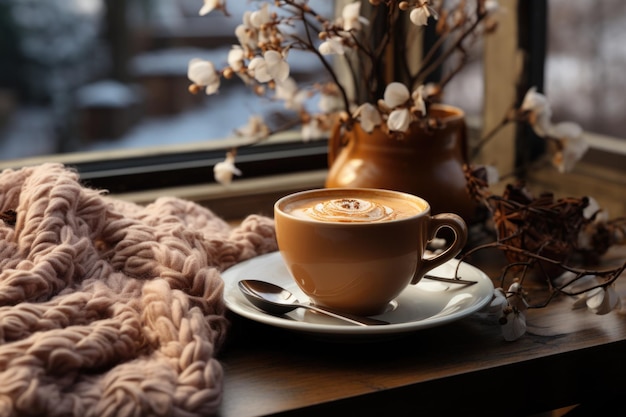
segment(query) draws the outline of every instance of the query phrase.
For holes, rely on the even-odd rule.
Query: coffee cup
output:
[[[452,213],[430,214],[430,207],[427,201],[411,194],[389,190],[358,188],[327,188],[299,192],[282,197],[273,206],[278,247],[288,270],[299,287],[315,304],[346,313],[361,315],[375,315],[383,313],[389,305],[408,285],[417,284],[427,272],[455,257],[465,245],[467,238],[467,227],[462,218]],[[453,239],[442,253],[425,256],[427,244],[441,228],[452,229]]]

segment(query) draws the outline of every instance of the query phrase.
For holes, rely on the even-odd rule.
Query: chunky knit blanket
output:
[[[206,416],[215,412],[221,400],[223,372],[216,355],[227,331],[220,271],[242,260],[276,249],[273,221],[266,217],[251,215],[235,228],[230,226],[207,209],[194,203],[173,198],[162,198],[145,207],[116,199],[81,185],[75,172],[58,164],[45,164],[41,166],[2,171],[0,178],[0,416],[22,415],[71,416]]]

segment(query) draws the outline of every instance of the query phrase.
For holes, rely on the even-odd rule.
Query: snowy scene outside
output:
[[[132,79],[122,82],[112,80],[106,70],[112,67],[111,45],[106,43],[105,0],[9,0],[0,7],[0,17],[13,21],[11,36],[15,44],[10,51],[0,48],[4,70],[0,68],[0,156],[3,160],[56,153],[138,148],[199,142],[230,137],[234,129],[245,124],[251,114],[265,114],[280,109],[281,105],[255,98],[240,82],[225,86],[217,96],[191,98],[185,87],[187,63],[193,56],[223,62],[230,45],[228,37],[246,9],[254,6],[248,2],[232,1],[228,2],[231,18],[226,18],[218,13],[208,19],[197,17],[200,0],[131,0],[126,11],[127,31],[152,45],[135,47],[128,58],[127,67]],[[621,70],[626,63],[626,3],[619,0],[604,0],[592,3],[584,0],[549,0],[550,27],[545,89],[558,119],[575,120],[588,130],[614,136],[624,136],[621,128],[626,81]],[[80,138],[83,110],[101,106],[126,110],[140,106],[139,115],[116,137]],[[449,101],[462,107],[470,115],[480,115],[482,99],[482,84],[480,62],[469,65],[447,90]],[[151,112],[151,95],[154,77],[169,85],[165,97],[183,102],[176,110]],[[293,71],[313,80],[321,65],[310,55],[294,53],[290,58]],[[19,74],[18,86],[26,86],[28,98],[21,97],[10,89]],[[4,64],[17,57],[28,65],[10,67]],[[325,6],[322,13],[332,13],[332,2],[317,1]],[[152,36],[150,43],[143,38]]]

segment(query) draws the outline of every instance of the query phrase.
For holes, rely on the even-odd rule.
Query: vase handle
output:
[[[341,147],[342,147],[341,138],[342,123],[337,121],[332,128],[331,133],[329,137],[328,156],[328,165],[331,166],[337,157]]]

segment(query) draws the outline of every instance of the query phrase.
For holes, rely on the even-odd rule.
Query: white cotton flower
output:
[[[289,76],[289,66],[280,53],[273,50],[269,50],[264,53],[263,57],[256,57],[251,60],[248,66],[249,73],[258,81],[262,83],[274,80],[278,82],[284,82]]]
[[[244,65],[245,53],[242,47],[235,45],[230,50],[227,57],[227,61],[230,67],[235,71],[240,71]]]
[[[240,176],[242,173],[234,164],[235,158],[233,153],[229,152],[226,157],[224,161],[215,164],[214,169],[214,176],[215,180],[221,184],[226,185],[230,184],[234,175]]]
[[[239,136],[245,137],[251,139],[255,141],[263,139],[268,137],[270,133],[270,128],[266,125],[261,117],[253,115],[249,117],[248,122],[246,125],[235,130],[235,133]]]
[[[283,81],[276,83],[274,99],[283,101],[286,109],[291,110],[299,111],[303,109],[305,100],[308,96],[307,91],[298,89],[298,85],[293,78],[290,77]]]
[[[428,22],[428,18],[432,16],[435,20],[438,19],[438,15],[434,9],[428,5],[428,1],[424,1],[422,4],[418,5],[411,11],[409,16],[412,23],[417,26],[426,26]]]
[[[486,175],[487,184],[492,185],[496,184],[500,181],[499,172],[497,168],[497,167],[490,165],[485,165],[483,168],[485,169]]]
[[[496,12],[500,9],[500,5],[498,1],[499,0],[486,0],[484,4],[485,10],[487,13],[491,14]]]
[[[526,317],[524,313],[512,309],[508,313],[503,316],[502,325],[502,332],[503,336],[506,341],[514,341],[518,339],[526,333],[527,326],[526,323]]]
[[[411,119],[411,115],[409,110],[405,108],[401,108],[392,111],[389,115],[387,121],[387,125],[390,131],[406,132],[408,129],[412,120]]]
[[[345,6],[342,11],[341,21],[343,22],[342,26],[344,31],[351,31],[349,30],[360,31],[363,25],[368,25],[369,21],[365,18],[360,15],[361,1],[350,3]]]
[[[551,108],[549,103],[546,97],[542,94],[537,92],[537,88],[533,86],[529,89],[525,95],[521,105],[520,109],[524,111],[528,111],[534,113],[548,113],[551,117]]]
[[[321,92],[318,104],[318,108],[320,112],[328,114],[336,111],[342,108],[343,102],[338,94],[335,94],[331,92]]]
[[[588,204],[583,211],[583,217],[588,220],[593,217],[592,221],[588,223],[579,231],[577,239],[577,246],[581,249],[593,250],[595,246],[594,237],[599,227],[600,227],[609,220],[609,215],[607,210],[603,210],[598,203],[593,197],[588,197]]]
[[[410,98],[410,93],[408,89],[404,84],[397,82],[391,82],[385,89],[384,93],[383,100],[386,106],[392,109],[405,104]]]
[[[317,118],[313,117],[309,122],[303,124],[301,130],[302,139],[304,142],[308,142],[312,140],[318,139],[322,137],[324,133],[324,130],[321,125]]]
[[[270,10],[270,4],[267,2],[263,2],[258,10],[250,13],[249,18],[249,25],[254,31],[255,40],[257,44],[272,43],[272,39],[270,39],[270,30],[268,30],[268,24],[272,22],[272,14]],[[273,36],[278,36],[280,35],[274,32]],[[253,49],[257,46],[255,45],[252,49]]]
[[[551,131],[550,130],[551,135],[560,138],[560,137],[569,138],[577,138],[582,137],[583,130],[582,130],[581,126],[576,123],[572,122],[563,122],[556,125],[552,126]]]
[[[345,50],[343,44],[343,39],[339,36],[332,36],[327,39],[321,43],[318,49],[322,55],[345,55]]]
[[[528,304],[524,296],[523,292],[523,288],[519,282],[513,282],[507,291],[508,295],[507,299],[509,304],[515,309],[521,312],[525,312],[528,308]]]
[[[289,67],[286,61],[284,61],[281,54],[276,51],[271,50],[265,52],[263,57],[256,57],[251,60],[248,66],[249,73],[258,81],[262,83],[274,80],[278,82],[285,81],[289,75]]]
[[[586,305],[592,312],[598,315],[603,315],[608,313],[621,306],[621,300],[613,285],[609,285],[609,286],[592,290],[587,293]]]
[[[563,122],[552,126],[551,120],[552,112],[548,101],[545,96],[537,92],[535,87],[531,87],[527,92],[521,105],[520,110],[525,111],[530,113],[528,120],[534,132],[541,137],[550,137],[559,141],[561,146],[557,150],[553,156],[552,163],[562,172],[569,172],[582,157],[588,149],[588,145],[583,135],[583,130],[578,124],[571,122]]]
[[[593,238],[597,232],[598,227],[602,227],[602,225],[609,221],[609,212],[601,208],[596,199],[588,196],[589,202],[583,210],[583,217],[588,220],[593,217],[593,220],[585,225],[578,233],[578,248],[583,249],[593,250],[595,243]]]
[[[562,148],[553,155],[552,163],[558,168],[560,172],[570,172],[576,164],[588,150],[589,146],[583,135],[582,129],[578,124],[571,122],[563,122],[551,127],[550,131],[550,135],[556,138],[561,142]]]
[[[238,40],[239,44],[243,47],[247,47],[253,49],[256,45],[256,37],[252,36],[255,32],[251,30],[245,24],[239,24],[235,29],[234,33]]]
[[[533,131],[540,137],[544,137],[548,135],[551,128],[551,113],[547,112],[542,112],[534,114],[530,121],[530,125]]]
[[[420,6],[415,8],[410,12],[410,19],[413,24],[419,26],[423,26],[427,25],[429,14],[426,8]]]
[[[264,53],[264,58],[267,64],[267,72],[271,75],[273,80],[282,82],[288,78],[290,70],[288,63],[285,60],[282,54],[276,51],[271,50]]]
[[[546,97],[542,94],[537,92],[537,88],[533,86],[526,93],[521,106],[521,110],[525,111],[538,112],[544,112],[546,111],[551,112],[549,103]]]
[[[188,78],[196,85],[204,87],[207,95],[214,94],[219,89],[220,83],[220,76],[211,62],[197,58],[193,58],[189,63],[188,68]]]
[[[596,215],[594,221],[599,222],[603,222],[609,220],[608,212],[602,210],[599,204],[596,199],[592,197],[588,197],[588,202],[587,206],[583,210],[583,217],[586,219],[591,219],[592,216]]]
[[[253,27],[251,21],[252,11],[246,11],[243,16],[242,23],[235,28],[235,34],[238,40],[239,44],[243,47],[248,48],[253,50],[256,46],[258,41],[258,30]]]
[[[267,65],[263,57],[256,56],[250,61],[248,65],[248,71],[249,75],[256,79],[259,82],[263,83],[271,81],[272,79],[267,70]]]
[[[380,125],[382,122],[382,118],[377,108],[369,103],[364,103],[354,112],[354,116],[359,118],[360,123],[363,130],[369,133],[373,131],[375,127]]]
[[[264,25],[271,21],[271,16],[269,7],[269,3],[264,2],[260,8],[260,9],[251,13],[249,19],[250,19],[250,23],[254,28],[260,29]]]
[[[511,307],[508,299],[503,289],[499,287],[494,289],[492,300],[481,312],[486,313],[487,317],[497,317],[500,324],[503,336],[506,341],[513,341],[518,339],[526,333],[526,318],[525,313]]]
[[[242,23],[245,27],[252,28],[252,16],[253,12],[249,10],[248,10],[246,11],[245,11],[242,17]]]
[[[536,91],[536,87],[531,87],[527,92],[520,108],[523,111],[527,111],[531,113],[530,124],[534,132],[541,137],[545,137],[549,132],[551,128],[551,121],[552,111],[549,103],[546,97]]]
[[[221,2],[220,0],[204,0],[204,3],[202,7],[199,12],[199,15],[202,16],[206,15],[217,8],[222,7]]]

